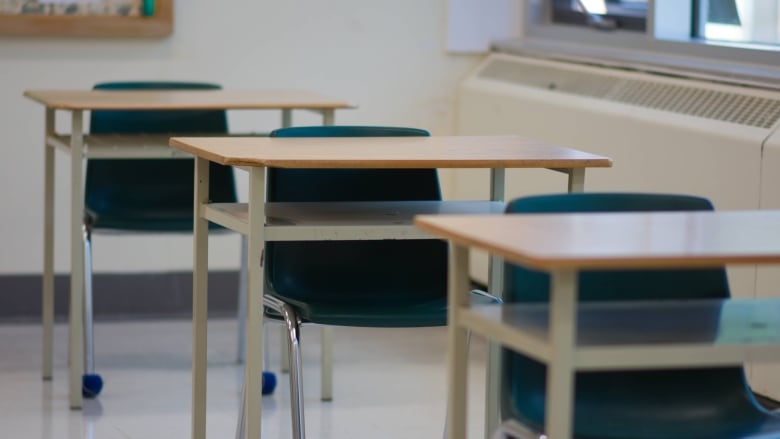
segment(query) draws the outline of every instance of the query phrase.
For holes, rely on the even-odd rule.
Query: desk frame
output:
[[[177,109],[222,109],[281,110],[282,127],[291,126],[293,109],[313,111],[322,114],[324,125],[333,125],[336,109],[353,108],[352,104],[343,101],[323,99],[319,96],[311,95],[323,101],[312,104],[298,101],[298,97],[291,102],[253,104],[244,100],[233,105],[229,99],[215,103],[211,102],[188,105],[180,103],[155,102],[150,106],[134,103],[89,103],[89,96],[110,96],[111,92],[81,92],[27,91],[24,95],[45,105],[44,156],[44,231],[42,305],[43,335],[42,375],[44,380],[51,380],[53,372],[54,273],[54,179],[55,173],[54,150],[60,149],[70,154],[71,182],[70,220],[71,252],[69,323],[69,404],[71,409],[80,409],[82,405],[82,386],[84,343],[82,336],[83,328],[84,272],[85,256],[82,243],[82,219],[84,208],[84,182],[85,160],[89,158],[167,158],[190,157],[166,146],[168,136],[141,136],[144,145],[140,153],[137,136],[122,136],[125,140],[115,142],[118,136],[86,136],[83,128],[84,112],[99,109]],[[55,129],[55,110],[62,110],[71,112],[71,126],[69,135],[58,135]],[[219,96],[219,92],[203,92]]]
[[[423,230],[450,240],[449,284],[448,381],[451,396],[448,409],[449,439],[464,439],[466,435],[467,403],[467,382],[466,333],[471,329],[548,365],[545,432],[550,439],[572,438],[572,427],[575,373],[579,370],[614,370],[741,365],[746,360],[775,360],[780,358],[780,324],[769,325],[765,310],[780,311],[780,299],[738,301],[731,299],[709,301],[742,308],[737,319],[730,319],[725,327],[735,326],[738,339],[719,341],[707,332],[673,340],[662,331],[646,336],[615,340],[601,335],[586,334],[590,339],[578,338],[578,271],[591,269],[684,268],[718,267],[727,264],[780,263],[780,212],[700,212],[609,214],[508,215],[496,222],[479,218],[419,218],[416,223]],[[549,306],[541,310],[525,304],[491,305],[471,308],[468,299],[468,248],[477,248],[501,254],[516,264],[548,272],[551,277]],[[572,238],[574,229],[587,237],[568,248],[559,241],[545,247],[544,240],[554,240],[556,232]],[[621,302],[594,304],[589,307],[609,317],[610,307]],[[506,315],[510,306],[525,313],[514,321],[508,321]],[[501,231],[524,229],[528,230],[524,237],[533,243],[525,245],[522,235]],[[531,322],[542,313],[549,315],[543,326]],[[624,233],[607,243],[604,237],[613,232]],[[620,241],[633,233],[636,239],[624,245]],[[602,245],[597,251],[587,252],[596,240]],[[671,307],[692,307],[688,302],[682,301]],[[712,303],[703,303],[702,310],[711,312]],[[498,235],[508,244],[496,244]],[[617,230],[616,225],[620,221],[625,230]],[[482,232],[479,227],[499,232]],[[664,313],[654,309],[656,318]],[[539,233],[535,240],[530,238],[532,233]],[[543,221],[548,228],[538,228]]]
[[[265,242],[273,240],[308,240],[312,237],[304,233],[297,237],[288,234],[283,237],[274,237],[272,219],[266,216],[266,167],[273,164],[260,165],[256,163],[250,166],[248,214],[246,226],[241,226],[221,209],[217,212],[208,202],[209,160],[200,156],[204,152],[188,151],[196,155],[195,168],[195,215],[193,271],[193,351],[192,438],[205,439],[206,423],[207,320],[208,232],[209,220],[242,233],[248,233],[248,251],[249,259],[246,338],[247,350],[245,373],[245,402],[244,432],[248,438],[259,438],[261,434],[262,410],[262,333],[264,271],[261,262]],[[601,163],[588,165],[583,162],[570,168],[550,167],[539,161],[524,167],[546,168],[568,174],[568,191],[580,191],[584,189],[585,168],[589,166],[611,167],[611,160],[600,157]],[[504,201],[505,169],[488,166],[483,163],[472,162],[471,167],[490,167],[490,201]],[[488,388],[487,409],[496,426],[498,422],[498,390],[500,383],[494,379],[495,373],[489,374],[490,382]],[[489,290],[493,293],[500,292],[503,273],[503,262],[497,257],[491,261]],[[430,239],[431,235],[399,231],[395,232],[384,230],[382,239]],[[376,235],[368,237],[359,233],[350,233],[334,239],[377,239]],[[190,139],[171,139],[172,146],[194,148]],[[248,166],[240,160],[233,162],[211,158],[218,163]],[[377,167],[357,161],[356,167],[370,168]],[[493,360],[489,367],[498,370],[499,363]],[[296,163],[294,167],[318,167]],[[494,347],[491,359],[498,355],[498,350]],[[406,229],[415,230],[410,220]],[[323,168],[338,167],[331,164],[319,166]],[[389,167],[402,168],[406,166],[396,164]],[[383,230],[382,225],[375,225],[378,230]],[[486,429],[491,429],[495,426],[487,425]]]

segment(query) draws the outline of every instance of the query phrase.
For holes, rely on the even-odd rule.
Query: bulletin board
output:
[[[164,37],[170,35],[173,29],[173,0],[0,0],[0,35],[58,36],[139,37]]]

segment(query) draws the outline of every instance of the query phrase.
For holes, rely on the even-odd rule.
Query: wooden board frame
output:
[[[160,38],[169,36],[173,30],[173,0],[156,0],[154,15],[146,17],[139,16],[69,15],[46,15],[30,14],[18,15],[0,14],[0,35],[36,36],[119,37],[137,37]]]

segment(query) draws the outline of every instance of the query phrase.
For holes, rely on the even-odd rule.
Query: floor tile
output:
[[[96,365],[105,382],[104,392],[96,400],[86,400],[82,411],[69,411],[67,397],[67,326],[59,324],[55,326],[54,380],[44,383],[40,377],[41,353],[41,328],[37,325],[0,325],[0,423],[3,437],[54,439],[113,439],[182,438],[190,436],[191,360],[191,323],[187,320],[160,321],[98,322],[95,329]],[[319,401],[319,327],[305,326],[302,337],[307,437],[312,439],[389,438],[441,438],[444,420],[446,393],[445,328],[388,329],[335,328],[334,401]],[[229,438],[234,436],[243,369],[236,361],[236,320],[220,319],[209,322],[207,437]],[[470,369],[469,424],[470,437],[482,437],[484,405],[485,342],[478,338],[472,341]],[[269,438],[282,438],[291,436],[288,375],[277,374],[279,382],[276,392],[263,400],[263,436]],[[273,369],[279,371],[279,326],[269,325],[269,359]]]

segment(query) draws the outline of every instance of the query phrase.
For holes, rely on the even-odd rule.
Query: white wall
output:
[[[428,129],[439,135],[452,134],[454,92],[457,83],[475,63],[476,57],[447,55],[443,49],[445,1],[385,0],[330,0],[326,2],[310,0],[240,1],[176,0],[174,34],[165,40],[37,38],[0,37],[0,129],[5,160],[0,161],[0,183],[3,189],[0,223],[0,274],[39,273],[42,266],[43,107],[22,97],[24,89],[49,88],[85,89],[100,81],[143,79],[177,79],[215,81],[230,89],[275,87],[308,89],[357,102],[359,109],[337,112],[336,123],[409,125]],[[163,238],[95,236],[95,271],[187,270],[191,268],[191,237]],[[68,235],[69,170],[65,153],[57,152],[55,270],[61,274],[69,271]],[[275,128],[281,117],[275,112],[230,112],[230,129],[237,131],[267,130]],[[232,236],[212,239],[211,266],[217,269],[238,267],[238,239]],[[294,124],[319,124],[319,118],[303,113],[294,113]],[[240,195],[246,194],[245,175],[238,171]],[[64,128],[69,121],[60,114],[57,125]]]

